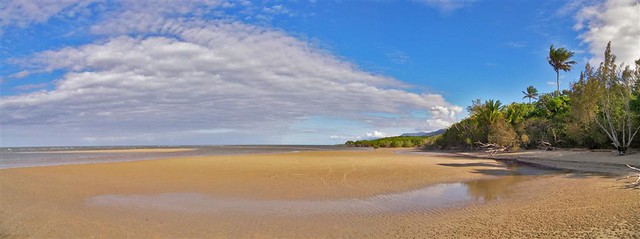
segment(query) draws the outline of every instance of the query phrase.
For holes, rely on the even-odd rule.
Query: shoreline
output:
[[[560,171],[568,173],[582,173],[606,176],[627,176],[631,174],[636,175],[637,172],[629,169],[626,164],[636,167],[640,167],[640,153],[629,154],[622,156],[615,155],[609,151],[596,151],[582,150],[560,149],[551,151],[539,150],[524,150],[516,152],[504,152],[493,155],[489,153],[481,151],[444,151],[413,149],[396,149],[397,153],[402,154],[432,155],[456,158],[467,158],[486,159],[519,164],[544,169]]]
[[[471,157],[485,159],[489,159],[515,162],[521,164],[541,168],[551,169],[574,173],[583,173],[607,176],[627,176],[638,172],[630,170],[626,165],[628,164],[636,167],[640,166],[640,154],[636,154],[621,156],[616,156],[609,152],[576,151],[570,150],[555,150],[551,151],[535,150],[526,150],[526,151],[507,153],[501,153],[493,155],[483,152],[462,152],[454,153],[466,157]]]

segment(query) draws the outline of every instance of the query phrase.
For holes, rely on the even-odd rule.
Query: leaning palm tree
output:
[[[571,70],[573,64],[576,64],[576,62],[569,59],[574,56],[574,52],[569,51],[565,48],[561,48],[555,49],[553,45],[550,46],[549,56],[547,57],[548,63],[552,66],[556,73],[557,77],[557,90],[558,94],[560,93],[559,86],[559,71],[562,70],[566,72]]]
[[[528,88],[527,86],[526,92],[524,91],[521,92],[525,95],[522,99],[527,98],[529,98],[529,102],[530,104],[532,99],[537,99],[538,95],[538,91],[535,87],[531,86],[529,86]]]

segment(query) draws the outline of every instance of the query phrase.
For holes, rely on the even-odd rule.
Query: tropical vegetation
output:
[[[538,90],[533,86],[529,86],[528,88],[527,86],[526,92],[524,91],[521,92],[526,96],[523,96],[523,99],[528,98],[529,100],[529,102],[530,104],[532,99],[537,99],[539,95]]]
[[[348,141],[345,143],[347,146],[358,147],[389,148],[404,147],[414,147],[421,146],[427,144],[433,144],[436,136],[397,136],[395,137],[390,137],[375,139],[368,140]]]
[[[576,82],[571,83],[570,89],[537,95],[537,90],[530,86],[525,93],[525,98],[538,99],[529,103],[513,103],[503,106],[500,101],[489,100],[485,101],[475,100],[469,108],[469,117],[453,125],[430,147],[474,149],[481,145],[491,144],[511,149],[526,148],[535,148],[539,146],[599,148],[616,148],[622,154],[626,152],[627,148],[640,146],[640,137],[637,137],[640,130],[640,59],[635,62],[633,67],[628,65],[616,65],[615,56],[611,52],[611,42],[605,49],[604,61],[596,69],[587,63]],[[556,72],[560,70],[570,70],[572,64],[570,52],[562,49],[555,49],[551,46],[549,63],[553,65]]]
[[[520,148],[537,148],[541,146],[547,149],[555,147],[607,148],[617,149],[622,155],[630,148],[640,147],[640,82],[640,58],[631,65],[616,65],[615,56],[611,52],[611,43],[608,43],[604,55],[604,61],[596,67],[586,64],[577,81],[571,83],[569,89],[559,91],[559,70],[568,71],[575,62],[571,60],[573,53],[563,48],[556,49],[551,45],[548,60],[555,72],[558,85],[557,91],[550,93],[540,93],[531,85],[523,93],[530,102],[505,104],[496,100],[474,100],[468,108],[469,116],[449,127],[444,134],[431,137],[397,137],[366,141],[349,141],[347,145],[358,146],[385,147],[411,147],[419,145],[429,148],[452,149],[476,149],[483,146],[491,145],[510,150],[516,150]]]
[[[572,70],[572,65],[577,63],[570,58],[574,56],[574,52],[569,51],[565,48],[555,48],[552,44],[549,51],[549,55],[547,58],[548,62],[553,68],[556,73],[557,87],[557,92],[555,93],[560,93],[559,82],[559,71],[561,70],[566,72]]]

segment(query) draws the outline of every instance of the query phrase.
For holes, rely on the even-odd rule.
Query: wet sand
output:
[[[605,174],[622,176],[638,172],[629,169],[626,165],[640,167],[640,153],[631,151],[628,155],[618,156],[616,151],[602,152],[594,152],[587,150],[571,150],[561,149],[552,151],[536,150],[527,150],[518,152],[506,153],[501,153],[496,155],[480,152],[473,152],[457,153],[465,156],[494,159],[507,160],[511,160],[526,164],[535,165],[541,167],[560,169],[576,172]]]
[[[452,157],[441,154],[398,154],[391,150],[371,151],[333,151],[274,154],[209,156],[128,162],[7,169],[0,170],[0,237],[42,237],[65,238],[91,237],[122,238],[176,237],[269,238],[332,237],[379,238],[402,237],[478,237],[482,238],[509,237],[640,237],[640,190],[624,189],[624,182],[611,178],[570,174],[517,175],[516,171],[492,160]]]

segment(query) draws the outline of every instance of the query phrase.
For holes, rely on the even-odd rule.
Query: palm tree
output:
[[[549,55],[547,58],[548,62],[554,69],[556,73],[557,77],[557,90],[558,94],[560,93],[559,86],[559,71],[562,70],[566,72],[571,70],[573,64],[576,64],[576,62],[569,59],[574,56],[574,52],[569,51],[565,48],[561,48],[555,49],[552,44],[550,47]]]
[[[489,100],[484,102],[484,104],[481,110],[480,114],[483,120],[487,125],[492,124],[495,119],[498,118],[501,113],[501,112],[504,107],[499,100],[493,101],[495,100]]]
[[[527,86],[526,92],[524,91],[521,92],[525,95],[523,98],[529,98],[529,102],[530,104],[532,99],[537,99],[538,95],[538,91],[535,87],[531,86],[529,86],[528,88]]]

